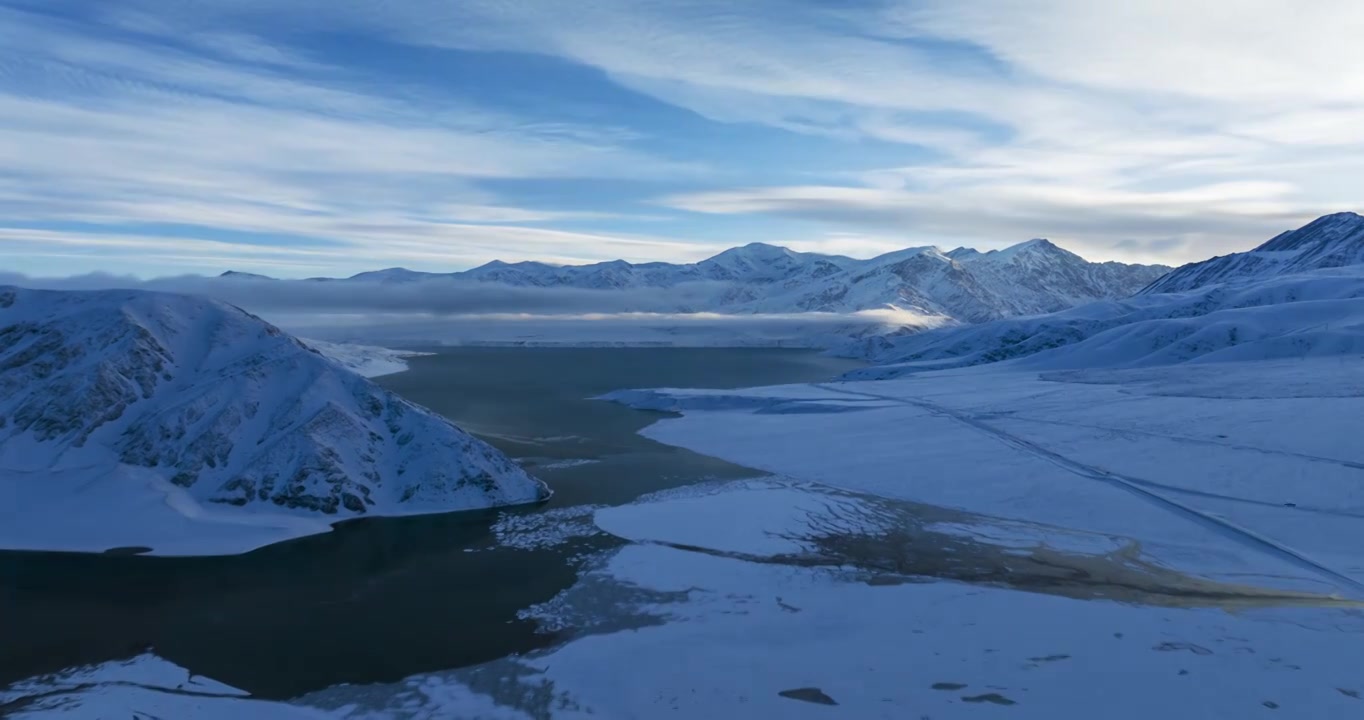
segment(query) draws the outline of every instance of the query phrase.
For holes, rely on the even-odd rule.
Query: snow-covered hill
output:
[[[202,298],[136,291],[58,292],[0,288],[0,481],[13,486],[15,497],[43,498],[57,518],[67,489],[87,493],[99,478],[117,472],[158,493],[184,514],[278,513],[329,518],[434,512],[531,502],[544,498],[548,490],[505,456],[436,415],[387,392],[261,320],[230,305]],[[40,506],[25,501],[29,514]]]
[[[1299,229],[1283,233],[1250,251],[1217,257],[1177,268],[1142,291],[1147,294],[1166,293],[1187,291],[1217,283],[1271,278],[1285,274],[1364,263],[1364,217],[1352,212],[1341,212],[1321,217]]]
[[[876,337],[843,347],[842,354],[865,356],[879,364],[850,374],[859,379],[891,378],[923,371],[1010,361],[1017,366],[1039,369],[1095,367],[1136,367],[1179,363],[1364,354],[1364,266],[1352,266],[1238,284],[1225,284],[1179,294],[1139,295],[1127,300],[1094,303],[1053,314],[1011,319],[897,337]]]
[[[935,330],[916,335],[869,337],[843,346],[842,353],[863,356],[884,365],[855,372],[858,378],[885,378],[929,370],[1006,361],[1027,368],[1135,367],[1181,363],[1364,354],[1364,217],[1346,213],[1324,217],[1300,229],[1277,237],[1256,250],[1181,268],[1141,293],[1124,300],[1096,302],[1052,314],[999,320],[969,327]],[[1154,292],[1171,288],[1188,288],[1178,291]]]

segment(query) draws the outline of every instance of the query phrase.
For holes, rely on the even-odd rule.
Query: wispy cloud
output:
[[[873,193],[809,184],[685,195],[678,206],[695,210],[699,199],[749,198],[725,211],[819,218],[843,226],[883,226],[889,216],[908,233],[1004,242],[1023,234],[1053,234],[1096,255],[1157,254],[1184,260],[1248,245],[1322,211],[1364,204],[1355,182],[1364,155],[1351,130],[1364,124],[1364,50],[1357,38],[1364,8],[1348,0],[1324,0],[1308,9],[1286,0],[1261,0],[1234,12],[1215,0],[1118,5],[1067,0],[1022,3],[985,0],[921,0],[840,7],[816,3],[635,2],[597,0],[571,4],[523,2],[414,3],[378,22],[394,38],[437,46],[546,53],[600,69],[624,86],[724,122],[755,122],[800,132],[928,145],[937,155],[910,167],[889,168],[875,179],[897,178],[903,193],[887,199],[912,206],[956,205],[956,212],[892,212],[869,201]],[[374,20],[372,3],[340,4],[339,21]]]
[[[1230,11],[1222,0],[1160,0],[1123,4],[1067,0],[883,0],[840,4],[795,0],[405,0],[200,0],[190,3],[132,0],[107,4],[0,1],[0,209],[13,225],[42,226],[65,237],[0,235],[0,252],[69,252],[126,236],[126,249],[145,248],[146,224],[166,225],[181,251],[156,247],[162,259],[249,257],[259,263],[414,263],[448,269],[489,259],[693,259],[720,245],[745,243],[757,217],[790,220],[804,228],[785,239],[817,248],[862,243],[1001,245],[1044,234],[1094,259],[1183,261],[1247,247],[1324,211],[1364,207],[1364,151],[1356,129],[1364,126],[1364,7],[1352,0],[1254,0]],[[757,180],[752,158],[706,166],[684,159],[717,137],[693,126],[675,137],[653,109],[601,91],[541,85],[500,89],[534,97],[490,108],[465,74],[442,85],[436,72],[422,77],[387,56],[400,51],[423,53],[413,64],[476,56],[491,76],[528,58],[592,72],[579,78],[691,113],[707,128],[766,127],[785,170]],[[186,227],[280,236],[271,252],[213,237]],[[829,166],[841,147],[864,157],[882,148],[905,148],[878,165]],[[334,51],[339,38],[364,38],[371,54]],[[558,183],[519,200],[508,189],[517,183]],[[620,201],[621,187],[658,198],[653,204]],[[574,188],[583,180],[614,183],[595,195]],[[98,231],[51,227],[58,222],[100,225]],[[798,160],[809,153],[825,159],[802,172]],[[530,71],[509,74],[511,84],[535,82]]]
[[[1161,262],[1173,257],[1200,257],[1224,243],[1246,244],[1247,240],[1262,241],[1279,230],[1300,223],[1304,210],[1286,199],[1293,187],[1283,183],[1225,183],[1175,191],[1138,191],[1062,184],[1025,184],[998,180],[989,183],[969,184],[949,190],[925,191],[891,187],[795,186],[738,189],[664,197],[661,203],[699,213],[788,215],[838,225],[859,225],[878,228],[884,233],[911,227],[929,237],[955,237],[970,241],[1006,237],[1020,228],[1033,228],[1036,235],[1050,237],[1093,259],[1107,259],[1115,255],[1134,261]]]
[[[8,223],[80,223],[106,226],[102,233],[11,228],[0,234],[0,252],[40,253],[42,246],[100,247],[152,252],[161,260],[250,256],[258,266],[288,257],[323,261],[317,248],[300,250],[288,235],[330,247],[332,263],[412,261],[457,267],[497,256],[568,260],[601,259],[624,248],[646,258],[705,253],[681,242],[632,235],[514,226],[619,217],[615,212],[511,206],[478,184],[487,179],[644,178],[695,172],[696,166],[659,159],[629,148],[618,129],[526,120],[472,106],[456,98],[361,92],[328,84],[324,77],[340,69],[322,67],[240,33],[189,34],[185,48],[152,42],[117,42],[92,34],[76,23],[0,8],[0,209]],[[229,244],[196,237],[193,227],[282,237],[275,244]],[[156,241],[119,226],[174,225],[181,229]],[[148,22],[124,22],[125,32],[170,31]]]
[[[516,226],[407,222],[393,224],[347,220],[328,223],[324,231],[355,240],[326,241],[304,244],[280,244],[221,241],[185,236],[13,228],[0,228],[0,254],[93,259],[156,257],[161,264],[199,270],[206,268],[234,268],[276,272],[286,276],[342,274],[398,264],[437,269],[458,269],[477,265],[494,258],[578,264],[608,257],[660,257],[699,260],[722,249],[718,246],[682,242],[663,238],[638,238]]]

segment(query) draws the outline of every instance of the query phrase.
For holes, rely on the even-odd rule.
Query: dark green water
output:
[[[588,398],[616,389],[659,386],[723,388],[827,379],[856,365],[804,351],[761,349],[565,349],[471,348],[447,350],[412,361],[412,371],[378,380],[383,385],[446,416],[527,464],[557,491],[551,502],[531,508],[418,517],[365,519],[341,524],[331,533],[283,543],[240,556],[217,558],[167,558],[46,553],[0,552],[0,685],[36,674],[123,657],[149,649],[179,665],[263,697],[286,698],[340,683],[391,682],[412,674],[469,665],[554,644],[564,639],[517,618],[517,611],[548,600],[574,583],[582,555],[614,544],[610,537],[589,537],[544,550],[498,548],[491,526],[505,512],[529,517],[583,504],[621,504],[649,492],[715,478],[752,477],[755,471],[641,438],[635,433],[660,417]],[[592,464],[554,467],[568,459],[591,459]]]

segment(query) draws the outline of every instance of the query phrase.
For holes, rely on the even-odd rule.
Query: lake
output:
[[[516,616],[520,610],[548,601],[575,582],[583,558],[620,542],[595,533],[560,543],[499,543],[500,527],[590,524],[590,505],[623,504],[649,492],[715,479],[754,477],[763,473],[642,438],[636,432],[662,416],[590,399],[615,389],[662,386],[724,388],[824,380],[859,365],[801,350],[712,348],[456,348],[413,359],[411,371],[378,379],[380,384],[451,419],[522,462],[556,491],[550,502],[535,507],[418,517],[362,519],[339,524],[332,533],[286,542],[234,557],[168,558],[0,551],[0,685],[39,673],[129,656],[149,649],[177,664],[262,697],[282,699],[341,683],[391,682],[416,673],[467,666],[559,643],[573,630],[550,632]]]

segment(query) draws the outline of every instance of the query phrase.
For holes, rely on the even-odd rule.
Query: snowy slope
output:
[[[1012,360],[1029,368],[1124,367],[1231,359],[1264,359],[1364,353],[1364,266],[1351,266],[1249,282],[1223,284],[1184,293],[1160,295],[1141,294],[1125,300],[1093,303],[1053,314],[1009,319],[895,337],[872,337],[843,346],[842,354],[866,356],[879,365],[852,373],[858,379],[888,378],[914,372]]]
[[[936,330],[915,335],[869,336],[843,345],[839,353],[866,357],[882,365],[853,373],[859,379],[888,378],[921,371],[1007,361],[1029,368],[1132,367],[1180,363],[1364,354],[1364,217],[1345,213],[1323,217],[1299,230],[1279,236],[1254,251],[1181,268],[1133,297],[1083,305],[1051,314],[998,320],[972,326]],[[1186,286],[1190,289],[1163,292],[1157,290]]]
[[[200,298],[133,291],[59,292],[0,288],[0,477],[36,503],[43,487],[64,488],[84,474],[89,480],[119,473],[157,487],[171,504],[195,505],[186,512],[238,510],[325,518],[446,511],[537,501],[548,491],[501,454],[432,413],[407,402],[347,370],[261,320],[228,305]]]
[[[1364,264],[1364,217],[1352,212],[1342,212],[1321,217],[1299,229],[1283,233],[1251,251],[1223,256],[1177,268],[1142,291],[1147,294],[1181,292],[1223,282],[1264,279],[1286,274],[1319,269]]]

